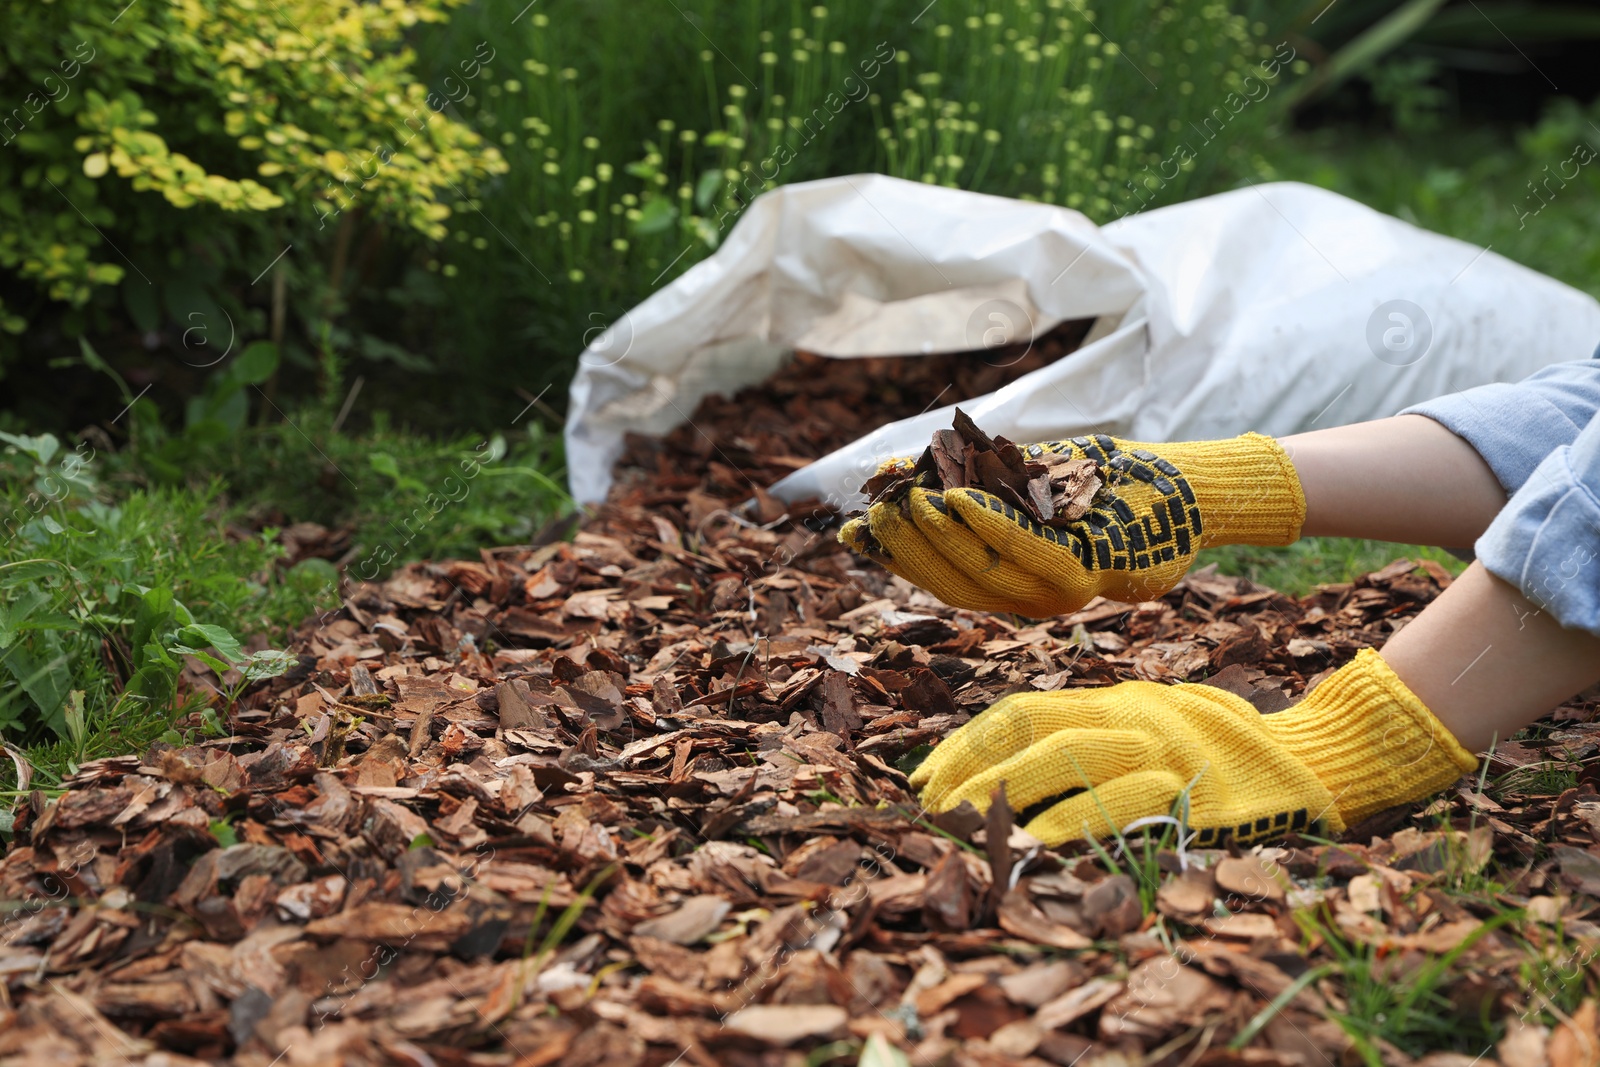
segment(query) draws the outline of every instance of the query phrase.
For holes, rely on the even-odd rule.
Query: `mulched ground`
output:
[[[0,872],[0,896],[11,902],[0,950],[0,1062],[65,1064],[740,1064],[1340,1064],[1360,1059],[1334,1013],[1376,1013],[1350,976],[1363,960],[1377,987],[1403,990],[1446,952],[1461,953],[1426,1012],[1463,1015],[1424,1040],[1387,1018],[1378,1031],[1443,1067],[1595,1064],[1599,1042],[1589,961],[1600,940],[1600,800],[1594,703],[1567,705],[1532,739],[1500,748],[1490,774],[1513,779],[1485,794],[1470,780],[1423,810],[1387,813],[1333,845],[1301,840],[1249,853],[1140,849],[1109,864],[1084,846],[1044,851],[999,816],[926,818],[904,773],[928,747],[1005,692],[1205,678],[1276,711],[1362,646],[1379,643],[1449,584],[1447,572],[1404,562],[1300,600],[1204,571],[1158,602],[1100,603],[1043,623],[949,609],[838,547],[819,507],[785,508],[758,488],[880,422],[974,395],[1071,350],[1082,327],[1068,327],[1025,354],[840,362],[803,358],[763,387],[701,405],[690,427],[629,448],[610,499],[569,540],[402,568],[386,581],[352,586],[342,610],[308,622],[293,644],[300,667],[248,694],[229,738],[85,765],[60,799],[25,803]],[[1396,1066],[1413,1056],[1378,1037],[1371,1055]]]

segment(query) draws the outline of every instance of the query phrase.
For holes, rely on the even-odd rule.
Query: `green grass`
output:
[[[1355,1052],[1371,1067],[1380,1067],[1383,1062],[1376,1040],[1386,1041],[1412,1056],[1445,1049],[1479,1056],[1500,1037],[1503,1027],[1488,1016],[1493,1004],[1488,999],[1476,1006],[1459,1003],[1450,995],[1453,982],[1460,976],[1453,970],[1458,960],[1480,940],[1518,915],[1505,911],[1490,918],[1449,951],[1417,961],[1408,954],[1385,954],[1377,946],[1347,940],[1332,919],[1307,910],[1297,915],[1308,936],[1322,939],[1334,961],[1334,972],[1346,1007],[1330,1014],[1352,1040]]]
[[[1400,558],[1435,560],[1455,575],[1461,573],[1468,564],[1442,549],[1359,539],[1308,537],[1286,547],[1226,546],[1203,550],[1197,556],[1195,567],[1215,563],[1222,574],[1241,576],[1291,595],[1304,595],[1315,590],[1319,584],[1346,582],[1360,575],[1377,570]]]
[[[535,417],[525,418],[508,434],[462,434],[442,439],[394,427],[381,415],[362,433],[334,432],[326,412],[310,409],[295,414],[292,422],[250,428],[216,446],[185,469],[188,485],[208,476],[221,479],[239,518],[250,526],[306,521],[353,528],[352,575],[366,580],[409,560],[475,556],[479,548],[528,542],[551,518],[570,510],[560,438]]]
[[[1524,925],[1517,938],[1527,956],[1519,966],[1522,987],[1529,991],[1529,1014],[1536,1020],[1554,1022],[1559,1014],[1568,1015],[1577,1010],[1585,998],[1592,995],[1597,980],[1594,965],[1596,951],[1592,944],[1571,938],[1560,924],[1552,928],[1529,923]]]
[[[1139,894],[1142,913],[1148,916],[1155,908],[1156,894],[1163,880],[1160,858],[1161,854],[1176,847],[1181,833],[1173,822],[1161,823],[1159,832],[1153,827],[1143,828],[1131,840],[1118,829],[1109,843],[1116,846],[1115,856],[1104,844],[1091,838],[1087,840],[1091,849],[1111,875],[1126,874],[1135,884]],[[1096,803],[1108,824],[1115,825],[1096,795]],[[1175,820],[1182,815],[1176,806],[1173,813]],[[1094,797],[1097,791],[1091,786],[1088,793]]]
[[[1502,797],[1509,794],[1522,794],[1538,796],[1557,796],[1578,785],[1578,770],[1574,767],[1560,767],[1552,765],[1537,765],[1515,769],[1497,778],[1493,784],[1495,794]]]

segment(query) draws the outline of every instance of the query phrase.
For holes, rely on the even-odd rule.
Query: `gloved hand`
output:
[[[1096,461],[1106,482],[1087,515],[1066,528],[1044,527],[994,495],[981,490],[913,487],[905,501],[881,501],[842,528],[839,540],[955,607],[1016,613],[1039,618],[1077,610],[1097,595],[1128,602],[1152,599],[1176,586],[1201,548],[1219,544],[1286,545],[1297,539],[1305,514],[1305,500],[1292,463],[1276,440],[1253,433],[1227,440],[1150,446],[1101,435],[1023,446],[1030,458],[1048,451]],[[891,460],[908,469],[912,460]]]
[[[1007,801],[1018,813],[1054,800],[1023,829],[1051,845],[1087,836],[1106,837],[1142,817],[1177,814],[1196,835],[1193,845],[1214,848],[1230,838],[1244,845],[1318,827],[1336,833],[1379,811],[1442,790],[1477,764],[1377,654],[1368,648],[1286,711],[1262,716],[1247,700],[1205,684],[1122,683],[1108,688],[1011,695],[1001,699],[937,746],[909,780],[931,812],[948,811],[967,799],[983,811],[1002,780]]]

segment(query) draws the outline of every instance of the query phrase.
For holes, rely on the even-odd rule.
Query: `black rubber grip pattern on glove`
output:
[[[1142,449],[1126,452],[1116,449],[1110,436],[1098,435],[1030,446],[1029,454],[1074,451],[1097,462],[1110,485],[1136,480],[1152,486],[1162,497],[1142,520],[1121,498],[1114,498],[1106,505],[1091,509],[1080,522],[1065,530],[1040,524],[1011,505],[986,492],[983,497],[987,506],[1032,534],[1069,549],[1087,570],[1122,570],[1147,568],[1154,562],[1169,562],[1198,548],[1202,525],[1193,490],[1175,465]]]
[[[1309,831],[1321,834],[1321,820],[1313,820],[1307,809],[1302,808],[1291,812],[1280,812],[1273,816],[1259,818],[1234,826],[1195,828],[1195,836],[1188,847],[1205,848],[1220,848],[1230,840],[1241,845],[1252,845],[1277,839],[1292,833]]]

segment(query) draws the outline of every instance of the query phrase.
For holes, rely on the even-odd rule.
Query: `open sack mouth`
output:
[[[1099,228],[1075,211],[873,175],[854,175],[779,187],[751,203],[720,250],[627,312],[593,343],[578,367],[565,431],[574,497],[598,503],[627,433],[662,434],[683,422],[702,399],[758,384],[800,352],[849,363],[864,359],[938,360],[964,351],[1007,373],[976,396],[938,395],[875,424],[811,463],[760,485],[784,501],[821,500],[842,511],[861,506],[860,484],[890,455],[917,456],[936,429],[951,428],[956,403],[990,434],[1033,443],[1099,433],[1146,441],[1216,439],[1252,430],[1275,436],[1385,416],[1419,401],[1487,382],[1520,378],[1549,363],[1587,356],[1600,332],[1600,306],[1584,294],[1468,244],[1423,231],[1325,190],[1293,183],[1266,184],[1140,213]],[[1071,359],[1034,360],[1049,337],[1063,339]],[[1483,318],[1483,306],[1516,303],[1520,315]],[[1539,343],[1529,343],[1527,323],[1539,323]]]

